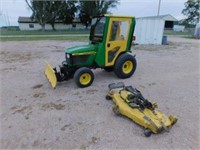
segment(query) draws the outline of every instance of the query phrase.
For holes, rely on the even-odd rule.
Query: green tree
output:
[[[53,30],[55,30],[54,25],[55,21],[57,20],[61,21],[65,24],[69,24],[72,23],[75,17],[75,13],[77,12],[76,1],[72,1],[68,0],[67,2],[64,0],[65,1],[60,1],[56,0],[53,5],[49,5],[51,6],[49,7],[51,11],[50,12],[51,16],[49,21],[47,22],[50,23],[52,26]]]
[[[117,6],[118,3],[119,5],[119,0],[100,0],[86,1],[82,1],[80,0],[79,3],[79,17],[82,23],[84,23],[87,29],[88,26],[91,22],[92,16],[102,15],[103,14],[110,13],[109,10],[109,9],[114,8],[118,7]]]
[[[200,13],[199,9],[200,5],[200,0],[189,0],[183,5],[185,5],[185,9],[182,10],[182,14],[186,15],[188,17],[182,21],[184,22],[182,23],[186,24],[190,24],[194,25],[199,22]]]
[[[73,0],[72,1],[68,0],[66,3],[65,8],[64,6],[63,10],[59,16],[60,20],[61,18],[65,24],[67,24],[72,23],[72,22],[75,17],[75,13],[76,13],[78,9],[76,5],[77,2]]]
[[[27,4],[32,11],[33,12],[31,18],[37,21],[41,26],[43,31],[45,30],[45,24],[50,23],[52,27],[53,30],[56,30],[55,29],[54,25],[56,20],[60,20],[61,21],[65,24],[68,24],[72,22],[75,16],[75,11],[76,13],[77,9],[75,5],[76,1],[67,0],[69,1],[63,0],[46,0],[42,1],[34,0],[27,1],[29,0],[25,0]]]

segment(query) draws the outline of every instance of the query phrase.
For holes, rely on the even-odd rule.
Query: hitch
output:
[[[62,71],[58,72],[56,68],[56,67],[52,69],[56,72],[55,73],[56,77],[58,82],[62,82],[62,81],[66,80],[66,79],[65,75],[60,72]],[[59,65],[59,67],[60,67],[60,66]],[[61,71],[61,68],[60,69]]]

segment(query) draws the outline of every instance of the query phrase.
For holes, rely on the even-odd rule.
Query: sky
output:
[[[155,16],[157,15],[158,9],[159,0],[120,0],[120,4],[116,7],[118,8],[110,9],[109,11],[114,14],[121,15],[125,15],[138,17]],[[31,11],[28,7],[24,0],[0,0],[0,26],[10,25],[17,26],[18,26],[18,22],[17,21],[19,16],[30,17],[31,13]],[[188,0],[161,0],[160,13],[160,15],[170,14],[179,20],[184,18],[186,17],[181,14],[181,12],[184,8],[184,3]]]

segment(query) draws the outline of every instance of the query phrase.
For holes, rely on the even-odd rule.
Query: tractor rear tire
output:
[[[132,76],[136,69],[137,65],[137,63],[135,57],[129,54],[125,53],[125,54],[120,55],[116,61],[114,68],[114,71],[117,76],[118,77],[122,79],[128,78]]]
[[[94,78],[94,74],[93,73],[89,68],[83,67],[81,68],[80,68],[75,72],[74,76],[75,82],[77,85],[77,86],[82,88],[90,86],[93,82]]]

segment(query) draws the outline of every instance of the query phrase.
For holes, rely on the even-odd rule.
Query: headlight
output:
[[[72,63],[72,59],[70,54],[65,53],[65,57],[66,61],[67,64],[71,64]]]
[[[70,56],[68,53],[66,56],[69,60]]]

